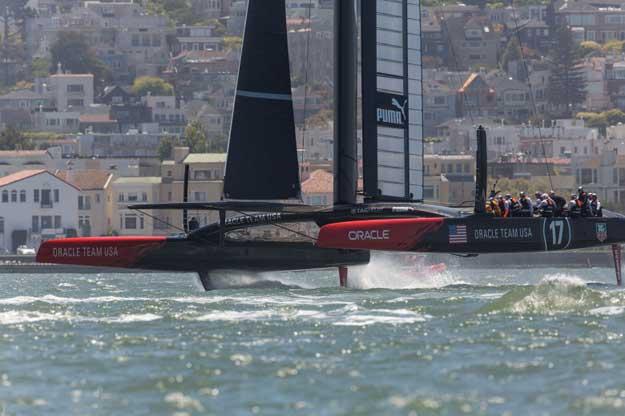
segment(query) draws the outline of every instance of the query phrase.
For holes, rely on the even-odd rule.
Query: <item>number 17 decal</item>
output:
[[[568,217],[563,219],[546,219],[543,228],[543,234],[545,245],[545,250],[550,250],[565,249],[570,245],[571,239],[571,232],[570,223]]]

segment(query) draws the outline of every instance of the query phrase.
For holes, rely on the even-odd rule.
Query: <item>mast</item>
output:
[[[334,138],[334,204],[356,204],[358,171],[357,164],[358,157],[357,150],[356,127],[357,61],[357,33],[355,0],[335,0],[335,52],[335,85],[334,89],[335,99]]]

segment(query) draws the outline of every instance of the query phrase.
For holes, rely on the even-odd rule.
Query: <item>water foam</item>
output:
[[[372,289],[376,288],[395,289],[426,289],[439,288],[452,285],[465,284],[465,282],[459,279],[447,270],[441,271],[431,270],[429,266],[423,264],[419,265],[401,266],[397,261],[397,257],[381,254],[377,254],[368,265],[358,268],[350,269],[351,275],[348,281],[350,287],[358,289]]]
[[[48,294],[40,297],[26,296],[20,296],[9,298],[4,298],[0,299],[0,305],[26,305],[38,302],[53,304],[69,304],[92,303],[110,303],[117,302],[140,301],[153,300],[149,298],[131,297],[120,297],[112,296],[90,297],[84,298],[62,297]]]
[[[609,295],[589,288],[586,282],[577,276],[564,274],[547,275],[535,286],[516,287],[480,311],[483,312],[508,312],[522,314],[553,314],[571,312],[587,312],[605,305]]]

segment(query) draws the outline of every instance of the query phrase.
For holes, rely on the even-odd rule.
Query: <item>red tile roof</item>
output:
[[[117,121],[113,119],[110,118],[109,114],[84,114],[79,116],[79,119],[80,123],[116,123]]]
[[[333,184],[334,180],[332,174],[324,170],[314,170],[310,175],[308,179],[302,183],[302,192],[306,194],[317,193],[333,193]]]
[[[60,170],[55,172],[55,175],[61,179],[73,185],[81,190],[100,190],[105,188],[110,181],[113,175],[107,171],[91,169],[92,170]]]
[[[5,176],[0,178],[0,188],[10,184],[32,177],[41,174],[47,171],[44,169],[38,169],[36,170],[26,170],[20,171],[10,175]]]

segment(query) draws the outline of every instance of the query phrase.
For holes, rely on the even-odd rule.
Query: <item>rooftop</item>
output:
[[[76,188],[76,186],[66,181],[62,178],[56,176],[44,169],[38,169],[34,170],[26,170],[20,171],[10,175],[5,176],[0,179],[0,187],[3,187],[26,179],[42,174],[47,174],[59,180],[64,182],[73,187]]]
[[[138,185],[151,184],[153,185],[161,183],[161,177],[120,177],[113,182],[116,184],[134,184]]]
[[[333,193],[334,175],[324,170],[314,170],[310,175],[308,179],[302,183],[302,191],[304,194],[323,193]]]
[[[98,190],[105,189],[110,182],[113,176],[110,172],[101,170],[64,170],[62,171],[56,171],[55,175],[60,178],[82,190]]]
[[[192,153],[185,158],[183,162],[184,164],[215,163],[226,163],[227,153]]]
[[[2,187],[22,180],[41,174],[47,171],[44,169],[39,169],[35,170],[25,170],[8,175],[0,178],[0,187]]]

